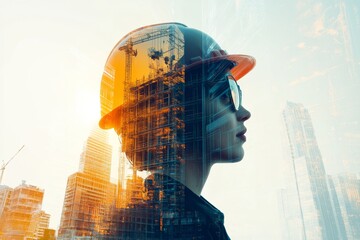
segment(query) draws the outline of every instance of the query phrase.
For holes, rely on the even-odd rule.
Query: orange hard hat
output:
[[[232,54],[228,54],[208,35],[198,30],[191,28],[179,23],[162,23],[148,26],[137,29],[124,36],[116,45],[111,52],[106,62],[102,78],[100,95],[101,107],[101,119],[99,122],[99,126],[104,129],[109,129],[114,127],[114,120],[122,106],[128,101],[130,97],[128,93],[133,88],[144,83],[156,80],[156,76],[160,74],[167,75],[190,70],[199,66],[199,65],[214,64],[221,61],[229,61],[233,63],[230,71],[233,77],[238,80],[250,71],[255,65],[255,59],[249,55]]]

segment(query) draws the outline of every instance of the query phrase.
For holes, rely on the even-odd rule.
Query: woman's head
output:
[[[122,148],[137,169],[158,170],[180,166],[186,161],[194,161],[199,158],[207,158],[210,164],[222,161],[226,158],[235,161],[241,160],[240,142],[244,140],[243,133],[244,129],[243,123],[250,115],[238,104],[239,100],[231,93],[239,92],[235,81],[251,70],[255,63],[253,57],[242,55],[227,55],[211,37],[197,30],[175,23],[168,23],[150,26],[138,29],[128,34],[115,46],[106,63],[101,85],[101,98],[102,118],[99,123],[102,128],[114,128],[122,139]],[[226,101],[231,101],[237,106],[229,107]],[[234,80],[228,81],[230,75],[234,75]]]

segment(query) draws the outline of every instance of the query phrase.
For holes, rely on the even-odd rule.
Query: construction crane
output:
[[[125,51],[125,80],[124,78],[125,91],[124,98],[127,99],[129,95],[126,91],[130,90],[129,86],[132,78],[132,57],[136,57],[138,53],[137,50],[133,48],[135,45],[156,39],[158,39],[165,36],[169,36],[169,51],[171,52],[171,56],[175,54],[173,52],[176,46],[175,39],[175,31],[173,27],[170,27],[166,29],[157,29],[146,34],[129,38],[124,45],[119,48],[120,51]],[[161,56],[162,52],[158,52],[158,56],[149,55],[153,60],[157,59]],[[172,56],[170,62],[170,70],[172,67]],[[169,59],[165,60],[169,62]]]
[[[122,50],[124,50],[126,55],[125,62],[125,82],[124,82],[126,87],[125,88],[125,92],[124,99],[127,99],[129,95],[128,93],[129,89],[127,87],[129,86],[132,76],[132,68],[131,70],[132,64],[132,56],[136,57],[137,56],[137,52],[136,48],[134,51],[133,47],[134,43],[133,44],[132,38],[130,38],[127,43],[127,44],[119,48],[120,52]]]
[[[10,159],[6,162],[3,161],[3,163],[0,167],[1,172],[0,179],[0,185],[1,185],[4,172],[6,167],[15,157],[25,146],[24,144]]]

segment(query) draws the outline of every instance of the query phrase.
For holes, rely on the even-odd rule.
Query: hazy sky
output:
[[[231,1],[174,1],[88,1],[30,1],[0,0],[0,161],[6,161],[25,143],[25,148],[7,167],[2,183],[14,188],[24,180],[45,190],[43,210],[51,214],[51,227],[58,230],[67,178],[78,169],[79,158],[85,141],[93,125],[97,123],[99,112],[99,88],[102,71],[108,55],[120,38],[130,31],[142,26],[163,22],[180,22],[208,33],[229,53],[240,53],[255,56],[257,65],[251,73],[245,76],[241,83],[244,98],[243,102],[253,115],[246,125],[248,129],[245,158],[240,164],[217,165],[213,168],[203,193],[206,198],[225,213],[225,224],[232,239],[279,239],[281,232],[276,194],[282,184],[285,158],[282,149],[281,112],[287,100],[302,103],[309,109],[327,172],[331,174],[344,171],[360,172],[360,112],[360,87],[360,45],[360,2],[343,0],[252,1],[248,0]]]

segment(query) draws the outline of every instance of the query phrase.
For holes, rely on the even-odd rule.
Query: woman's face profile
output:
[[[211,164],[217,163],[236,162],[241,161],[244,155],[243,145],[246,140],[245,134],[246,130],[244,123],[251,116],[249,111],[244,108],[241,104],[241,91],[235,80],[230,80],[228,81],[223,81],[216,84],[220,90],[215,90],[218,94],[215,96],[209,96],[210,100],[208,106],[208,110],[210,121],[210,123],[207,127],[207,136],[208,148],[210,152]],[[237,88],[235,93],[233,88],[234,83]]]

